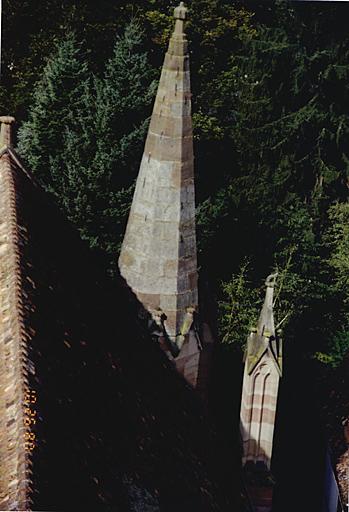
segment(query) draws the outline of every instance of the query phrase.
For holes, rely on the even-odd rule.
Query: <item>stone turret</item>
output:
[[[189,60],[187,37],[184,32],[184,25],[187,15],[187,9],[182,2],[174,11],[175,27],[164,63],[136,186],[134,197],[119,261],[120,272],[145,308],[155,316],[163,313],[164,323],[167,335],[172,343],[181,345],[181,338],[183,326],[187,319],[198,307],[196,242],[195,227],[194,167]]]
[[[240,426],[243,445],[243,465],[246,469],[247,483],[251,498],[257,512],[266,512],[271,510],[272,491],[270,471],[279,382],[282,372],[282,342],[275,332],[273,305],[274,288],[277,274],[273,274],[267,278],[265,299],[256,328],[252,330],[248,338],[245,359],[245,365],[242,394],[240,420]]]

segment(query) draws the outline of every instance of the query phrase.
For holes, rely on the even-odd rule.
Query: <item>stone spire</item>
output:
[[[15,122],[15,118],[10,116],[0,116],[0,121],[1,125],[0,132],[0,151],[5,146],[11,146],[12,144],[12,127],[11,125]]]
[[[175,347],[180,348],[184,325],[188,318],[198,309],[197,268],[195,223],[194,168],[189,60],[188,47],[184,26],[187,15],[187,10],[182,1],[174,11],[175,26],[165,58],[137,182],[119,262],[120,271],[130,287],[147,310],[155,317],[163,315],[166,334]]]

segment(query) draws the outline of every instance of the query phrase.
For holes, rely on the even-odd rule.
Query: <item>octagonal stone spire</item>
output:
[[[169,338],[180,347],[180,341],[186,319],[189,313],[198,309],[196,237],[195,226],[194,165],[191,108],[191,95],[188,44],[184,28],[184,24],[187,17],[187,10],[182,1],[174,11],[175,26],[165,58],[137,182],[119,262],[121,273],[144,307],[154,315],[164,314],[166,332]]]

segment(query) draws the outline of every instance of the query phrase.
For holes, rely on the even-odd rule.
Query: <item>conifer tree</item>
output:
[[[107,63],[103,78],[94,77],[92,85],[85,93],[85,108],[79,118],[79,124],[67,133],[65,141],[68,154],[67,169],[70,175],[77,176],[82,183],[76,191],[80,198],[65,206],[69,216],[80,229],[82,236],[88,239],[91,245],[102,250],[109,259],[109,269],[115,268],[117,258],[117,253],[125,228],[128,210],[132,199],[134,181],[137,177],[154,89],[154,73],[148,62],[147,55],[141,48],[143,33],[137,21],[132,20],[126,28],[123,35],[117,38],[112,56]]]
[[[137,22],[133,20],[126,28],[124,34],[117,39],[112,57],[107,63],[104,76],[100,78],[89,73],[81,51],[73,36],[59,46],[57,53],[47,65],[42,79],[38,84],[29,118],[19,131],[19,150],[44,187],[54,195],[58,204],[66,215],[78,228],[83,238],[87,239],[91,246],[102,250],[108,258],[109,270],[116,265],[118,244],[121,240],[128,210],[132,198],[133,182],[137,175],[146,128],[148,123],[147,118],[154,91],[153,72],[147,61],[147,54],[141,50],[142,32]]]
[[[326,266],[323,240],[328,224],[327,208],[334,201],[345,201],[348,194],[347,182],[349,146],[348,141],[348,118],[345,114],[348,95],[348,41],[325,28],[331,20],[322,16],[320,23],[310,17],[307,27],[302,22],[307,13],[286,2],[276,2],[273,10],[274,16],[267,16],[267,23],[257,23],[257,35],[246,40],[245,45],[239,53],[231,58],[231,67],[225,75],[233,85],[230,90],[221,85],[217,90],[226,97],[226,112],[218,112],[217,117],[232,119],[230,139],[235,148],[235,158],[225,187],[199,207],[199,223],[208,247],[213,246],[215,254],[219,243],[233,274],[230,284],[234,284],[243,255],[252,255],[249,271],[249,287],[259,288],[268,271],[278,268],[283,274],[287,266],[287,274],[281,296],[282,309],[293,311],[284,324],[288,329],[287,337],[302,340],[307,331],[307,346],[303,342],[302,353],[314,354],[320,347],[325,351],[330,350],[334,324],[342,325],[343,313],[340,303],[340,290],[332,287],[333,276]],[[230,238],[239,241],[229,249],[224,239],[225,228],[230,230]],[[232,289],[227,283],[222,290]],[[313,27],[310,37],[309,24]],[[216,229],[217,221],[221,229]],[[219,272],[223,276],[221,264]]]
[[[84,98],[88,80],[88,70],[81,49],[77,43],[75,36],[71,33],[58,46],[53,56],[48,60],[41,79],[35,87],[28,121],[23,124],[19,131],[18,138],[18,149],[32,171],[44,187],[51,192],[58,198],[63,196],[66,186],[66,176],[64,166],[65,137],[68,130],[77,125],[77,121],[84,104]]]

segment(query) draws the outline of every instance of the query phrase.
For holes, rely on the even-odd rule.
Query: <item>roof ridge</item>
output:
[[[3,146],[0,150],[0,158],[5,154],[8,152],[9,147],[7,145]]]
[[[16,164],[36,186],[42,188],[41,186],[33,174],[29,171],[26,168],[22,161],[21,157],[13,147],[7,146],[8,154],[12,157]]]
[[[0,507],[4,508],[11,503],[16,503],[19,508],[26,508],[29,504],[29,498],[31,482],[30,469],[31,456],[24,436],[29,435],[25,419],[24,406],[26,394],[28,387],[28,368],[27,347],[23,317],[24,313],[20,259],[18,216],[14,176],[8,146],[2,152],[2,156],[6,154],[6,158],[1,159],[0,184],[1,182],[0,209],[3,219],[1,227],[1,249],[0,258],[2,271],[1,278],[1,289],[0,312],[1,319],[0,338],[1,348],[5,355],[1,363],[1,383],[4,388],[4,396],[1,405],[1,413],[7,423],[6,428],[1,432],[0,441],[1,456],[7,472],[1,487],[2,494],[0,500]],[[9,450],[10,444],[17,448]],[[22,481],[26,483],[21,486]]]

